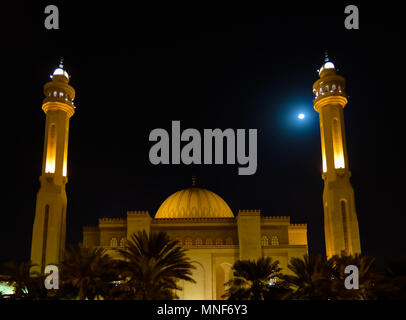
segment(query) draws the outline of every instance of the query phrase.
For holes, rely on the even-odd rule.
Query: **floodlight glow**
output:
[[[328,62],[324,64],[324,68],[327,69],[334,69],[335,67],[333,63],[332,62]]]
[[[67,72],[61,68],[58,68],[54,70],[53,76],[58,75],[62,75],[69,79],[69,76]]]

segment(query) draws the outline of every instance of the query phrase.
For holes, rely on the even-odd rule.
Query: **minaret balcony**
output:
[[[344,177],[344,176],[347,177],[351,177],[351,172],[345,168],[336,168],[335,171],[337,175],[337,176]]]
[[[320,108],[325,106],[328,105],[332,105],[336,104],[340,105],[344,108],[348,102],[347,97],[345,93],[327,92],[318,95],[313,101],[314,105],[314,109],[318,112],[319,112]]]
[[[73,102],[65,97],[56,97],[50,96],[52,97],[47,97],[43,99],[43,104],[47,103],[48,102],[53,102],[64,103],[72,107],[72,108],[76,108],[75,107],[73,103]]]
[[[347,97],[346,93],[345,92],[339,84],[338,86],[334,84],[332,85],[327,85],[323,87],[318,88],[318,90],[314,89],[313,92],[315,96],[313,100],[314,101],[327,97],[332,96],[338,96]]]
[[[349,178],[351,177],[351,173],[348,169],[344,168],[336,168],[332,170],[325,172],[322,173],[322,179],[325,180],[331,180],[329,181],[335,180],[338,178],[342,178],[344,177]]]
[[[51,97],[53,98],[44,98],[42,108],[45,113],[46,113],[50,110],[58,110],[66,112],[68,114],[69,118],[73,115],[75,111],[75,107],[72,102],[68,101],[64,101],[63,99],[55,98]]]

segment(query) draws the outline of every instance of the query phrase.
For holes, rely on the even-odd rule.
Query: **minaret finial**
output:
[[[325,57],[324,61],[327,62],[329,61],[328,52],[327,48],[325,51]]]
[[[192,176],[192,186],[196,186],[197,184],[197,180],[196,176]]]
[[[59,66],[62,70],[63,68],[63,57],[60,57],[60,61]]]

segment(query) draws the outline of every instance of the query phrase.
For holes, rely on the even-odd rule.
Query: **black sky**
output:
[[[402,181],[404,166],[402,162],[404,102],[401,98],[404,51],[401,47],[404,35],[398,8],[388,3],[384,6],[356,2],[327,4],[323,3],[265,2],[221,5],[207,2],[138,4],[115,1],[85,6],[81,3],[54,2],[60,9],[60,30],[46,31],[43,25],[45,4],[21,4],[3,11],[9,17],[2,21],[1,67],[2,87],[2,115],[1,138],[3,167],[2,178],[3,184],[0,241],[0,262],[13,259],[22,260],[29,258],[36,195],[41,170],[45,115],[41,109],[43,96],[42,88],[62,55],[76,93],[76,112],[70,122],[67,239],[70,244],[82,241],[82,225],[96,225],[98,217],[125,217],[126,210],[149,210],[152,216],[167,196],[191,184],[191,176],[196,174],[200,185],[214,191],[224,198],[235,213],[240,209],[261,209],[263,215],[289,215],[292,222],[307,223],[310,254],[324,253],[320,138],[317,113],[312,109],[312,84],[317,78],[316,70],[322,65],[325,48],[347,82],[348,106],[344,109],[350,168],[355,192],[363,253],[376,256],[380,262],[394,259],[405,252],[403,234],[405,224]],[[170,129],[172,120],[180,120],[182,128],[258,129],[258,170],[254,176],[238,176],[237,165],[181,165],[153,166],[148,159],[150,131],[156,128]],[[359,4],[360,30],[344,29],[344,9],[346,4]],[[297,111],[304,111],[308,117],[301,123],[295,118]]]

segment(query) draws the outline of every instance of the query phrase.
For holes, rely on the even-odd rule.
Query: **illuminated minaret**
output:
[[[51,76],[52,81],[47,82],[44,86],[45,99],[44,97],[42,108],[46,115],[46,119],[42,170],[40,178],[40,188],[37,194],[35,218],[33,229],[31,253],[31,261],[39,266],[36,271],[43,272],[46,265],[60,263],[65,247],[67,198],[65,190],[65,186],[67,182],[67,159],[68,149],[69,119],[74,113],[74,109],[73,100],[75,96],[75,90],[68,84],[69,80],[69,75],[63,68],[62,59],[61,63]]]
[[[336,254],[340,255],[343,250],[348,254],[361,253],[359,230],[354,197],[354,191],[350,182],[351,173],[348,167],[347,151],[344,124],[344,114],[343,110],[347,103],[347,96],[345,92],[345,79],[341,76],[336,74],[336,70],[334,64],[330,62],[326,54],[325,64],[318,70],[320,79],[315,82],[313,86],[314,100],[314,109],[319,113],[321,137],[322,159],[322,177],[324,181],[323,201],[326,250],[327,258]]]

